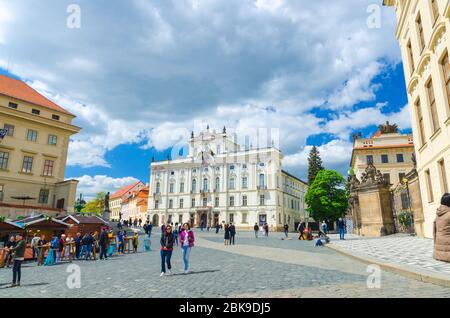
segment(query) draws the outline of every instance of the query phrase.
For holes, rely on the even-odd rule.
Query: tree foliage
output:
[[[81,213],[94,213],[100,215],[102,215],[104,211],[104,201],[106,193],[104,192],[101,192],[97,193],[96,198],[92,200],[87,202],[81,210]]]
[[[306,195],[305,200],[308,206],[307,210],[312,218],[318,222],[325,220],[334,221],[345,214],[348,206],[348,195],[346,189],[346,181],[337,171],[331,170],[320,170],[318,173],[313,183],[310,185]]]
[[[313,146],[313,147],[310,152],[308,160],[308,184],[311,185],[314,181],[319,171],[324,170],[323,164],[321,159],[320,154],[316,146]]]

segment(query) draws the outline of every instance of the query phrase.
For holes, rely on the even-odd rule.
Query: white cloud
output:
[[[130,184],[132,184],[138,181],[136,178],[132,177],[114,178],[104,175],[97,175],[93,176],[85,175],[84,176],[71,178],[79,181],[77,192],[82,193],[84,198],[89,199],[87,200],[94,198],[97,193],[102,192],[109,192],[113,193],[119,189]]]
[[[378,85],[372,81],[380,73],[400,61],[400,52],[395,37],[395,12],[383,9],[383,29],[366,28],[367,7],[373,0],[310,1],[306,0],[251,0],[231,1],[209,0],[171,0],[155,2],[136,0],[132,2],[112,1],[106,15],[104,6],[94,1],[81,1],[82,29],[68,29],[65,24],[66,11],[59,1],[53,0],[36,3],[31,0],[0,2],[0,20],[0,66],[7,64],[12,72],[27,79],[33,86],[78,116],[75,123],[84,129],[71,140],[68,163],[72,165],[109,167],[104,155],[119,145],[135,143],[162,150],[187,138],[197,122],[206,122],[218,130],[225,125],[240,133],[255,128],[279,129],[282,149],[291,167],[302,165],[292,159],[305,149],[307,137],[322,132],[334,133],[343,150],[351,128],[381,122],[390,116],[404,127],[409,119],[404,108],[398,115],[384,115],[375,107],[351,114],[349,110],[356,102],[373,101]],[[339,116],[321,128],[319,119],[309,113],[314,106],[337,111]],[[21,19],[5,18],[5,11],[11,18],[20,14]],[[29,21],[41,21],[31,25]]]

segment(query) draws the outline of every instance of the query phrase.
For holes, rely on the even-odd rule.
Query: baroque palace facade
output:
[[[72,124],[74,115],[46,98],[22,81],[5,76],[0,74],[0,128],[6,130],[6,135],[0,142],[0,216],[13,219],[19,216],[28,216],[33,213],[43,213],[53,216],[74,211],[74,205],[78,180],[64,180],[68,149],[70,136],[79,132],[80,128]]]
[[[395,7],[398,22],[396,36],[401,46],[408,97],[412,115],[412,126],[416,148],[417,166],[417,171],[420,183],[420,189],[423,207],[423,230],[426,237],[433,237],[433,223],[435,219],[436,209],[440,204],[440,198],[444,193],[449,192],[450,168],[450,67],[449,60],[450,40],[448,33],[450,26],[450,0],[384,0],[382,4]]]
[[[187,157],[182,159],[152,162],[148,211],[149,220],[155,225],[166,223],[182,223],[187,222],[196,227],[227,223],[232,223],[241,229],[252,229],[256,222],[262,226],[265,222],[274,230],[280,230],[286,222],[292,230],[295,223],[307,219],[304,200],[308,184],[282,170],[282,153],[273,146],[262,149],[243,149],[228,136],[225,127],[222,133],[210,132],[209,128],[196,137],[192,132]]]

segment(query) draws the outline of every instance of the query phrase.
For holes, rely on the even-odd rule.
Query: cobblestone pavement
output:
[[[434,244],[432,239],[420,238],[412,236],[399,234],[380,238],[364,238],[353,235],[348,236],[342,241],[338,239],[338,236],[331,235],[332,240],[331,244],[344,249],[352,253],[360,255],[366,255],[376,260],[401,265],[406,265],[414,269],[421,270],[428,270],[433,272],[448,275],[450,279],[450,264],[448,263],[437,261],[433,259],[433,254]]]
[[[227,297],[450,297],[450,289],[409,279],[392,273],[381,271],[381,288],[371,289],[367,287],[368,274],[367,265],[344,256],[330,249],[312,247],[312,243],[295,240],[281,240],[282,235],[276,232],[268,238],[260,238],[256,240],[251,232],[238,232],[235,246],[223,246],[222,233],[216,235],[212,232],[202,233],[197,231],[197,245],[193,250],[191,256],[191,274],[186,275],[182,274],[182,258],[179,248],[175,249],[172,261],[174,276],[159,277],[160,257],[156,246],[159,236],[158,232],[153,234],[154,250],[125,256],[116,256],[106,261],[77,261],[72,264],[79,265],[81,273],[81,288],[70,289],[67,284],[69,263],[48,267],[38,267],[33,264],[24,264],[22,272],[22,286],[18,288],[7,288],[11,278],[11,269],[0,269],[0,297],[125,297],[171,297],[175,298],[194,297],[210,297],[214,298]]]

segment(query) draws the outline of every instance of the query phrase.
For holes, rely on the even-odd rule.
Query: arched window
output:
[[[159,195],[160,191],[160,182],[157,182],[156,185],[156,193],[158,193]]]
[[[206,192],[208,191],[208,180],[209,179],[205,178],[203,180],[203,191]]]
[[[196,192],[196,186],[197,184],[196,179],[193,179],[192,182],[192,192]]]
[[[259,177],[259,185],[260,187],[264,187],[265,185],[265,176],[264,174],[260,174]]]
[[[219,192],[220,190],[220,179],[218,176],[215,181],[215,188],[216,192]]]

